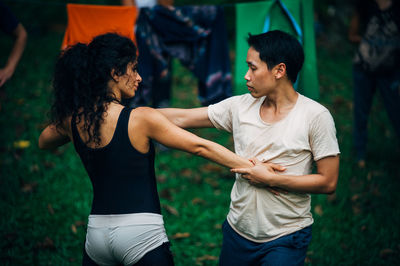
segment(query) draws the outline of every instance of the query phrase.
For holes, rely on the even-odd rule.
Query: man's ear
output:
[[[284,63],[280,63],[278,64],[274,67],[275,69],[275,77],[276,79],[280,79],[286,75],[286,65]]]

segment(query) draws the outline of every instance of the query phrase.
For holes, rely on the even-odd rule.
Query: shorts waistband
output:
[[[88,227],[114,227],[118,226],[139,225],[163,225],[164,223],[162,215],[153,213],[134,213],[130,214],[124,214],[102,215],[89,215],[88,220]]]

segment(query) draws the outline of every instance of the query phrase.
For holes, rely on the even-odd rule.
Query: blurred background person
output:
[[[146,7],[151,8],[158,4],[161,5],[167,6],[171,6],[174,4],[174,0],[121,0],[121,4],[123,5],[130,6],[137,6],[139,9],[142,8]]]
[[[354,146],[357,163],[360,168],[365,167],[366,150],[367,142],[367,124],[375,90],[379,89],[381,95],[388,115],[399,138],[400,136],[400,67],[400,6],[398,1],[386,0],[359,0],[355,2],[353,15],[350,22],[349,33],[349,41],[359,44],[353,60],[354,104]]]
[[[171,57],[167,54],[163,54],[164,59],[168,66],[162,70],[160,75],[157,75],[157,73],[151,73],[151,84],[146,79],[140,86],[145,86],[145,88],[140,88],[143,90],[151,91],[150,101],[152,106],[157,107],[168,107],[170,103],[171,98],[172,76],[172,66]],[[161,5],[165,7],[173,6],[175,0],[121,0],[121,4],[127,6],[136,6],[139,10],[139,17],[140,15],[140,9],[145,8],[152,8],[157,5]],[[150,62],[159,72],[159,66],[157,60]],[[144,100],[138,102],[137,105],[149,105],[149,101]],[[142,23],[144,19],[138,19],[136,23]],[[135,27],[135,33],[137,37],[140,33],[138,34]],[[142,42],[138,42],[138,46],[140,46]],[[138,47],[140,51],[142,47]]]
[[[6,81],[10,79],[13,75],[22,55],[25,48],[27,37],[27,33],[24,27],[18,20],[8,7],[0,1],[0,27],[2,31],[14,38],[14,43],[10,53],[7,60],[5,64],[0,64],[0,87],[2,87]]]

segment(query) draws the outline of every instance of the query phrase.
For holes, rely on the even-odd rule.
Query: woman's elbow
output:
[[[38,145],[39,149],[46,150],[44,149],[48,149],[48,148],[44,139],[43,135],[40,135],[39,139],[38,140]]]
[[[210,153],[210,150],[208,146],[202,143],[196,143],[191,147],[189,152],[193,154],[194,155],[206,158],[208,158]]]

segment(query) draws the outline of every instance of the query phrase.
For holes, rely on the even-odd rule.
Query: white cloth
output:
[[[154,7],[157,3],[157,0],[135,0],[136,6],[139,8],[147,7],[150,8]]]
[[[132,265],[139,261],[146,253],[160,246],[165,242],[169,242],[166,234],[162,215],[151,213],[135,213],[131,214],[105,215],[89,215],[85,247],[88,256],[99,265]]]
[[[312,162],[328,156],[333,156],[340,153],[336,137],[336,131],[333,119],[328,110],[320,104],[300,94],[295,105],[285,118],[275,123],[270,124],[263,121],[260,116],[260,109],[265,97],[256,99],[249,94],[235,96],[208,107],[208,116],[215,127],[233,133],[235,152],[245,158],[257,157],[260,161],[265,160],[286,167],[286,171],[280,174],[295,175],[306,175],[311,173]],[[228,222],[237,233],[250,240],[257,242],[267,242],[299,230],[312,224],[313,220],[310,210],[311,206],[311,195],[301,193],[293,193],[274,195],[265,188],[259,188],[251,185],[237,174],[231,193],[231,199],[230,210],[227,217]]]

